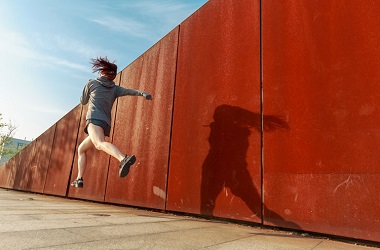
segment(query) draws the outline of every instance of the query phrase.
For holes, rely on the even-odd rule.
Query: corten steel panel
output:
[[[181,24],[175,98],[172,140],[170,161],[167,209],[177,211],[256,222],[261,222],[261,148],[260,79],[260,1],[242,0],[211,0]]]
[[[137,158],[135,165],[131,168],[129,175],[123,179],[118,177],[119,162],[112,158],[108,178],[106,197],[107,202],[161,209],[165,209],[167,178],[172,112],[177,54],[178,34],[178,26],[121,72],[122,78],[121,86],[128,88],[144,90],[152,94],[154,101],[148,101],[141,97],[129,96],[119,98],[113,141],[115,145],[119,147],[122,152],[128,154],[135,154]]]
[[[7,182],[8,176],[10,174],[10,170],[12,169],[10,164],[10,160],[7,161],[7,162],[0,166],[0,187],[5,187]]]
[[[54,136],[56,125],[53,125],[36,139],[36,140],[31,143],[33,147],[29,150],[28,146],[21,151],[21,155],[14,185],[15,189],[40,193],[42,193],[44,187],[48,169],[50,159]]]
[[[30,181],[31,181],[32,163],[33,162],[35,157],[35,153],[34,153],[36,146],[37,142],[37,138],[29,144],[18,153],[15,157],[15,176],[12,188],[18,190],[24,190],[25,188],[25,184]]]
[[[16,156],[7,161],[7,162],[0,167],[0,187],[5,188],[12,188],[13,186],[14,181],[16,172],[15,164],[16,160]]]
[[[43,193],[64,196],[66,195],[67,187],[69,180],[73,162],[80,121],[82,108],[82,105],[78,105],[61,119],[56,124],[56,130],[53,143],[51,157],[48,169],[47,176]]]
[[[86,116],[88,107],[88,103],[83,107],[82,116],[80,122],[78,137],[76,148],[74,161],[71,174],[70,182],[68,186],[68,197],[78,198],[97,201],[104,201],[105,191],[109,165],[110,156],[106,153],[98,150],[94,147],[87,151],[86,156],[87,163],[83,177],[84,184],[84,188],[76,188],[71,186],[70,183],[76,179],[78,171],[78,148],[84,139],[88,136],[84,131],[86,124]],[[116,103],[115,101],[112,111],[111,116],[112,120],[114,120],[116,109]],[[107,142],[110,142],[113,134],[113,125],[111,128],[110,137],[105,138]],[[120,82],[120,72],[114,81],[118,86]]]
[[[263,1],[263,43],[264,115],[275,114],[283,117],[289,126],[290,130],[264,133],[264,201],[267,209],[277,213],[273,217],[269,210],[264,213],[265,224],[278,224],[287,227],[287,222],[291,221],[306,230],[370,240],[380,241],[380,206],[380,198],[377,191],[379,187],[378,183],[380,159],[376,154],[380,147],[379,117],[380,103],[379,99],[380,91],[379,83],[380,61],[380,18],[380,1],[328,1],[290,0],[288,1]],[[283,223],[276,215],[283,216]]]
[[[380,242],[379,221],[379,201],[377,197],[380,189],[379,174],[347,173],[333,174],[329,173],[315,174],[278,173],[276,174],[265,174],[265,190],[270,190],[265,192],[265,202],[268,202],[267,207],[271,208],[272,212],[264,211],[266,222],[269,225],[279,225],[289,228],[297,228],[309,231],[375,241]],[[277,217],[276,213],[288,219],[287,222]]]

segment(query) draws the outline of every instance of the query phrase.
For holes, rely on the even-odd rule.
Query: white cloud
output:
[[[194,7],[189,3],[178,3],[178,1],[168,0],[155,1],[142,0],[138,1],[123,1],[118,7],[118,11],[112,10],[107,10],[103,9],[102,15],[96,15],[96,17],[88,20],[120,33],[124,33],[131,37],[142,38],[151,42],[155,42],[176,26],[194,11]],[[120,13],[133,13],[128,16],[120,16]]]
[[[80,71],[87,73],[89,72],[88,66],[82,65],[83,64],[74,63],[70,61],[57,57],[48,56],[44,56],[43,61],[44,59],[44,63],[48,64],[52,64],[58,66],[62,66],[68,68],[68,69],[72,69]]]
[[[143,12],[147,13],[147,15],[152,15],[166,14],[180,11],[184,11],[189,8],[189,4],[181,4],[176,1],[145,1],[139,0],[141,1],[136,1],[132,3],[127,3],[123,6],[139,9],[142,13]]]
[[[33,34],[32,38],[37,45],[45,49],[53,52],[60,51],[70,52],[74,54],[83,58],[89,58],[96,54],[100,49],[94,47],[89,45],[88,42],[82,41],[75,39],[73,39],[59,35],[51,35]]]
[[[119,32],[123,32],[127,33],[132,36],[139,37],[146,39],[150,39],[150,33],[148,32],[148,28],[146,24],[125,17],[121,18],[116,17],[112,16],[102,16],[104,17],[99,17],[94,19],[90,19],[90,22],[91,21],[106,27],[106,28]]]
[[[16,32],[7,31],[2,29],[0,29],[0,50],[1,54],[11,56],[21,57],[27,59],[35,57],[35,53],[32,50],[29,44],[27,39],[25,39],[23,35]],[[1,57],[5,58],[4,56]]]
[[[9,31],[2,29],[0,32],[0,51],[1,55],[0,60],[0,65],[6,66],[8,59],[12,58],[12,60],[33,60],[34,64],[38,64],[54,66],[59,67],[64,67],[88,73],[88,66],[83,65],[72,62],[59,57],[52,56],[43,52],[39,51],[33,47],[32,42],[21,34],[16,32]],[[65,45],[70,45],[65,49],[70,49],[74,50],[75,45],[81,52],[87,54],[89,50],[85,46],[81,46],[72,41],[71,40],[71,44],[65,40],[58,37],[51,39],[57,41],[59,40],[58,45],[62,46],[63,49]],[[4,74],[6,70],[3,67],[3,70],[0,69],[0,74]],[[47,40],[42,43],[51,44]]]

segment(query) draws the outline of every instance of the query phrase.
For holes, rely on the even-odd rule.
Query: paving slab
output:
[[[354,250],[375,249],[374,246],[357,245],[325,238],[310,237],[310,235],[249,226],[210,220],[175,214],[171,214],[128,207],[112,205],[45,195],[9,190],[0,188],[0,249],[264,249],[309,249],[318,250],[337,249]]]

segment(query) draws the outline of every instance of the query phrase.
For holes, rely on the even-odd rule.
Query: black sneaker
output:
[[[78,179],[74,180],[71,184],[71,186],[78,188],[83,188],[83,178]]]
[[[119,172],[119,176],[122,177],[124,177],[128,175],[131,164],[132,166],[135,163],[136,159],[135,155],[130,156],[126,155],[126,156],[121,162],[119,168],[120,168]]]

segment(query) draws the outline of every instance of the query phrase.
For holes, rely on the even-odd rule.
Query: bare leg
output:
[[[105,141],[104,130],[100,127],[90,123],[87,129],[88,129],[89,137],[91,140],[96,149],[103,151],[112,156],[121,162],[125,157],[125,155],[121,153],[117,147],[111,143]]]
[[[83,174],[86,167],[86,152],[91,148],[94,146],[90,138],[91,137],[86,137],[80,145],[79,144],[78,151],[78,174],[77,179],[79,179],[83,177]]]

